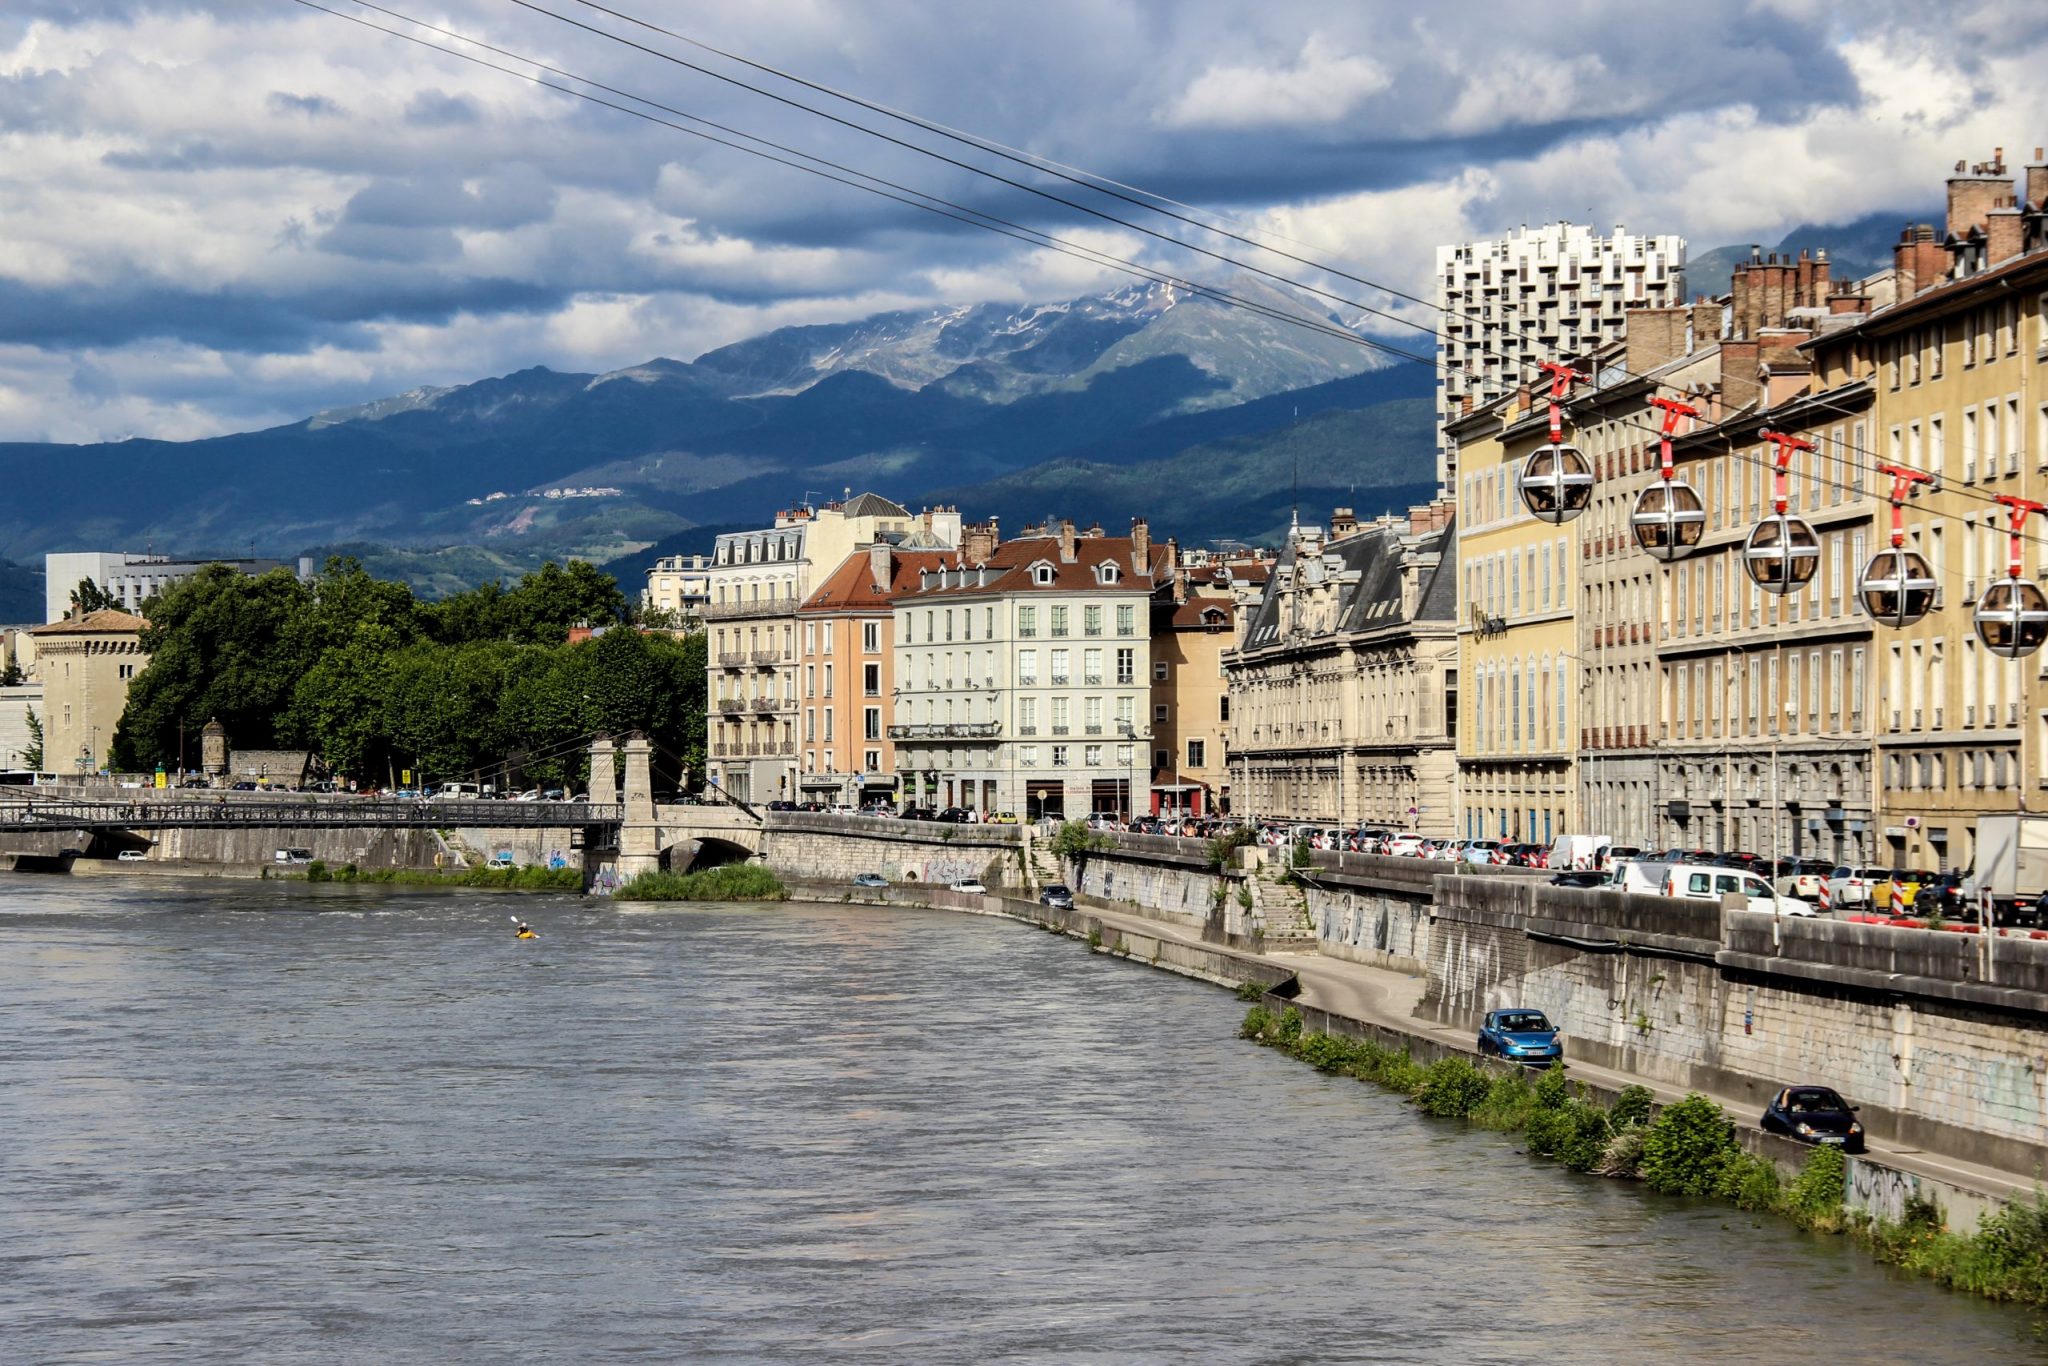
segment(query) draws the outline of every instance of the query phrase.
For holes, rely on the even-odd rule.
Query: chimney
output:
[[[885,595],[889,592],[892,580],[892,549],[887,543],[877,542],[869,546],[869,566],[871,578],[876,590]]]
[[[1164,572],[1169,573],[1177,572],[1180,562],[1180,557],[1177,539],[1171,536],[1166,540],[1164,563]]]
[[[1842,292],[1831,294],[1828,299],[1828,310],[1830,314],[1837,315],[1869,313],[1871,306],[1870,295],[1855,292],[1852,286],[1845,286]]]
[[[1964,238],[1974,229],[1984,228],[1989,211],[2013,191],[1999,148],[1992,162],[1975,164],[1966,174],[1956,174],[1947,181],[1947,235],[1951,238]]]
[[[1414,505],[1408,510],[1408,529],[1410,536],[1424,536],[1431,530],[1434,513],[1429,505]]]
[[[2020,208],[2008,202],[1991,210],[1987,218],[1984,262],[1988,266],[1996,265],[2021,254],[2024,242],[2024,227]]]
[[[1757,399],[1760,389],[1759,346],[1756,340],[1731,338],[1721,344],[1721,397],[1726,411],[1733,412]]]
[[[1134,567],[1137,572],[1143,572],[1149,563],[1151,545],[1149,535],[1149,523],[1145,517],[1136,517],[1131,520],[1130,535]]]
[[[1682,307],[1640,307],[1627,310],[1624,317],[1626,351],[1624,363],[1629,374],[1642,375],[1686,353],[1688,310]]]
[[[1721,339],[1723,322],[1723,309],[1721,303],[1701,297],[1690,308],[1691,337],[1690,342],[1691,349],[1697,350],[1716,343]]]
[[[1340,539],[1349,535],[1356,531],[1358,523],[1353,509],[1349,507],[1335,507],[1333,511],[1331,521],[1331,536],[1333,540]]]
[[[1946,254],[1940,243],[1935,240],[1934,230],[1930,225],[1910,225],[1902,232],[1900,242],[1895,248],[1895,273],[1898,298],[1903,301],[1940,282],[1946,274],[1947,266]]]
[[[1060,559],[1062,563],[1073,563],[1076,558],[1076,537],[1075,528],[1071,520],[1062,518],[1058,525],[1058,538]]]
[[[997,517],[991,516],[986,523],[970,524],[964,530],[962,536],[961,554],[964,562],[982,565],[992,558],[1000,542]]]
[[[2043,148],[2035,147],[2033,160],[2025,169],[2025,205],[2039,211],[2048,200],[2048,159],[2044,159]]]

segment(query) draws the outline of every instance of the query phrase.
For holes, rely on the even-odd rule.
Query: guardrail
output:
[[[577,828],[620,823],[623,813],[620,805],[582,802],[458,801],[399,801],[359,798],[312,801],[299,799],[216,800],[38,801],[0,806],[0,829],[23,830],[260,827],[323,828],[438,828],[461,827],[524,828]]]

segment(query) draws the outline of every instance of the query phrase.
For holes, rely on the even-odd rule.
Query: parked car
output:
[[[880,889],[887,888],[889,884],[886,879],[875,873],[862,873],[855,876],[852,881],[852,885],[858,888],[869,889]]]
[[[987,888],[979,878],[968,878],[955,881],[950,884],[950,890],[957,892],[972,894],[987,894]]]
[[[1062,884],[1049,884],[1042,888],[1039,898],[1039,904],[1046,907],[1062,909],[1072,909],[1074,904],[1072,890]]]
[[[1888,870],[1884,878],[1871,888],[1871,906],[1873,911],[1882,913],[1890,909],[1894,884],[1900,888],[1900,901],[1903,908],[1913,911],[1922,885],[1935,881],[1938,875],[1931,871],[1899,869]]]
[[[1780,861],[1775,867],[1773,886],[1779,893],[1817,902],[1823,885],[1833,868],[1828,861],[1811,859],[1789,859]]]
[[[118,852],[116,856],[117,861],[124,862],[139,862],[147,860],[145,851],[133,849],[125,849]]]
[[[930,821],[935,818],[936,813],[933,808],[912,805],[904,807],[901,812],[901,819],[907,820]]]
[[[1394,834],[1388,842],[1386,851],[1389,855],[1400,856],[1417,856],[1423,853],[1426,841],[1421,836],[1411,833]]]
[[[770,800],[766,805],[765,809],[772,812],[796,812],[799,808],[796,802],[784,799]],[[560,799],[558,795],[549,799]]]
[[[1644,857],[1646,851],[1641,847],[1630,845],[1610,845],[1603,854],[1600,866],[1604,868],[1611,868],[1616,861],[1640,859]]]
[[[827,814],[842,816],[855,816],[860,814],[859,808],[846,804],[834,804],[828,808]]]
[[[1498,840],[1473,840],[1468,842],[1463,854],[1463,861],[1471,864],[1484,865],[1495,864],[1501,844]]]
[[[1716,857],[1712,862],[1717,866],[1732,867],[1763,874],[1768,872],[1767,861],[1760,855],[1745,851],[1726,851]]]
[[[997,811],[990,816],[988,823],[995,824],[1015,825],[1019,823],[1019,819],[1016,813],[1009,811]]]
[[[1541,1011],[1523,1008],[1492,1010],[1486,1015],[1478,1035],[1478,1050],[1482,1055],[1497,1056],[1509,1061],[1545,1064],[1562,1058],[1562,1047],[1556,1029]]]
[[[1887,869],[1849,865],[1836,866],[1827,879],[1829,894],[1832,905],[1837,908],[1870,904],[1873,886],[1889,877]]]
[[[938,812],[933,819],[940,823],[964,824],[969,822],[970,814],[968,808],[958,807],[948,807]]]
[[[1747,898],[1747,910],[1791,916],[1814,916],[1818,912],[1810,903],[1777,894],[1758,874],[1731,868],[1697,865],[1676,865],[1669,870],[1663,894],[1668,897],[1719,902],[1724,896],[1734,894]]]
[[[1763,1130],[1815,1145],[1840,1145],[1849,1153],[1865,1152],[1865,1140],[1862,1126],[1855,1116],[1858,1107],[1851,1106],[1833,1089],[1822,1086],[1801,1085],[1783,1088],[1772,1097],[1760,1121]]]
[[[1712,863],[1717,856],[1711,851],[1697,848],[1691,849],[1678,847],[1664,850],[1654,856],[1655,861],[1673,863]]]
[[[1550,880],[1551,885],[1565,887],[1584,889],[1603,887],[1608,885],[1608,874],[1595,870],[1584,869],[1563,871],[1554,874]]]

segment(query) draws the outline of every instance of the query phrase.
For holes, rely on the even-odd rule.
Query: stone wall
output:
[[[1431,903],[1390,889],[1326,878],[1307,890],[1309,911],[1318,933],[1318,950],[1327,956],[1415,973],[1424,972],[1429,958]]]
[[[1224,877],[1202,860],[1198,863],[1191,857],[1161,863],[1156,855],[1122,853],[1091,855],[1079,868],[1069,863],[1063,873],[1075,893],[1107,903],[1121,903],[1144,913],[1208,933],[1247,935],[1246,913],[1236,893],[1242,879]],[[1217,893],[1219,887],[1226,889],[1220,907]]]
[[[967,878],[980,878],[991,887],[1022,885],[1021,842],[1016,827],[952,825],[855,818],[780,819],[771,817],[762,834],[762,860],[774,869],[796,877],[844,882],[861,873],[875,873],[893,882],[947,883]]]
[[[2001,983],[1983,983],[1969,937],[1820,920],[1781,920],[1696,902],[1468,880],[1440,890],[1429,947],[1426,1007],[1438,1020],[1471,1026],[1486,1009],[1529,1005],[1546,1011],[1566,1034],[1568,1055],[1677,1085],[1748,1097],[1760,1111],[1775,1088],[1798,1081],[1831,1084],[1859,1105],[1873,1135],[2015,1170],[2048,1169],[2048,998],[2022,987],[2048,969],[2048,942],[2000,939]]]
[[[337,866],[353,862],[360,868],[408,867],[431,868],[442,849],[432,830],[396,828],[352,828],[237,827],[214,829],[165,829],[151,833],[155,843],[146,851],[146,859],[222,864],[271,865],[277,848],[309,848],[313,857]],[[568,831],[559,833],[565,844]]]

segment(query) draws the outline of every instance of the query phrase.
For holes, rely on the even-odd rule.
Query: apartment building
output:
[[[2048,651],[2013,661],[1983,649],[1972,616],[1986,586],[2008,572],[2007,510],[1993,501],[1998,494],[2048,502],[2048,391],[2041,380],[2048,355],[2048,164],[2038,150],[2017,184],[2001,157],[1964,167],[1948,180],[1946,223],[1908,229],[1895,250],[1893,300],[1809,344],[1825,384],[1861,384],[1873,394],[1862,448],[1937,476],[1940,484],[1906,506],[1907,545],[1928,557],[1937,585],[1935,610],[1905,629],[1877,628],[1870,664],[1876,684],[1877,859],[1908,866],[1969,868],[1976,862],[1975,820],[1984,813],[2023,810],[2040,796],[2048,754]],[[2048,527],[2037,518],[2030,522],[2022,570],[2036,581],[2048,575]],[[1875,546],[1889,530],[1881,521],[1869,538]]]
[[[703,629],[703,608],[711,599],[711,581],[709,570],[715,556],[700,554],[660,557],[649,571],[647,584],[641,598],[643,607],[671,616],[680,630],[693,631]]]
[[[1143,519],[1124,538],[1077,530],[1071,522],[994,545],[978,537],[948,568],[924,571],[916,588],[893,599],[898,676],[890,738],[894,741],[901,795],[906,802],[1015,812],[1025,817],[1076,816],[1093,810],[1132,812],[1145,800],[1152,735],[1147,707],[1153,675],[1148,616],[1154,591],[1175,571],[1170,550],[1152,543]]]
[[[798,609],[800,703],[801,707],[799,795],[802,800],[858,806],[876,802],[896,803],[897,787],[894,746],[888,732],[895,691],[894,598],[915,588],[926,574],[943,568],[949,552],[933,550],[904,550],[881,540],[850,555]],[[967,529],[966,540],[995,535],[993,525]]]
[[[1232,722],[1233,809],[1242,815],[1449,834],[1454,830],[1458,678],[1456,623],[1457,537],[1450,503],[1442,500],[1362,527],[1342,508],[1328,539],[1318,527],[1295,528],[1243,630],[1242,645],[1224,657]]]
[[[1181,566],[1150,604],[1152,743],[1150,811],[1205,816],[1230,809],[1227,735],[1232,721],[1224,658],[1236,645],[1237,604],[1231,582]]]
[[[916,514],[879,495],[867,493],[818,508],[803,504],[777,513],[771,528],[719,535],[705,571],[708,681],[707,776],[714,785],[745,801],[795,800],[798,789],[797,609],[821,580],[858,548],[881,541],[911,549],[953,548],[958,546],[960,526],[957,510],[943,507]]]
[[[71,596],[83,580],[93,582],[127,612],[136,614],[151,597],[217,563],[252,577],[281,568],[289,569],[302,581],[310,581],[317,570],[312,557],[300,557],[293,561],[270,559],[187,559],[151,554],[138,555],[121,552],[59,552],[45,555],[45,622],[59,622],[71,609]]]
[[[1547,404],[1525,388],[1452,423],[1460,490],[1456,558],[1466,609],[1458,621],[1458,672],[1463,713],[1457,728],[1458,833],[1466,837],[1547,843],[1558,834],[1579,830],[1576,762],[1580,689],[1576,612],[1578,530],[1574,522],[1556,526],[1532,516],[1519,495],[1516,478],[1530,452],[1548,441]]]
[[[1584,356],[1621,337],[1628,308],[1682,304],[1686,243],[1675,235],[1631,235],[1618,225],[1612,235],[1601,235],[1589,226],[1560,223],[1531,229],[1525,225],[1504,237],[1437,248],[1436,273],[1441,320],[1437,343],[1438,483],[1448,490],[1458,478],[1458,444],[1448,435],[1451,424],[1540,378],[1539,364],[1565,356]]]

